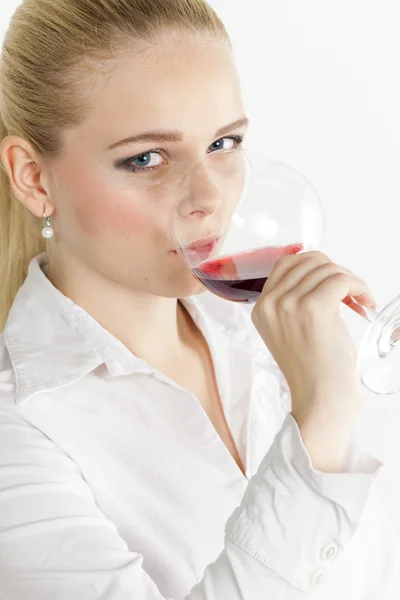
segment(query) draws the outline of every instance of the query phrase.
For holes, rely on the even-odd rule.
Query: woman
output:
[[[197,162],[189,180],[190,202],[184,217],[200,238],[204,234],[219,202],[206,167],[209,156],[226,148],[240,148],[247,125],[232,50],[224,26],[204,0],[26,0],[16,11],[4,42],[1,68],[2,120],[1,266],[3,330],[0,347],[0,595],[8,600],[136,599],[241,600],[298,599],[318,591],[321,598],[397,598],[395,540],[382,522],[374,487],[382,464],[351,444],[351,432],[362,402],[355,350],[338,311],[341,300],[353,295],[361,304],[374,305],[366,284],[319,252],[280,259],[252,312],[202,292],[173,246],[168,230],[174,196],[166,194],[163,182],[173,168],[182,170]]]

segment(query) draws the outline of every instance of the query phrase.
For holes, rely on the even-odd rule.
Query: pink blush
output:
[[[110,201],[108,197],[107,200],[98,204],[98,220],[109,229],[123,236],[128,237],[133,234],[142,233],[149,229],[148,224],[149,222],[148,215],[138,208],[133,207],[124,197],[123,201],[126,202],[126,206],[121,206],[123,202],[113,205]]]
[[[86,199],[79,204],[74,206],[75,218],[84,232],[91,236],[97,236],[103,231],[114,232],[125,237],[138,233],[142,233],[148,229],[148,224],[150,220],[147,214],[138,208],[133,208],[124,197],[121,202],[115,202],[115,195],[105,193],[97,194],[92,188],[91,195],[87,195]],[[122,208],[123,201],[127,203],[126,207]],[[90,198],[96,198],[91,201]]]
[[[147,230],[154,228],[154,217],[150,216],[148,209],[142,207],[139,198],[135,206],[134,192],[129,194],[115,187],[109,187],[96,178],[96,173],[83,168],[78,164],[74,164],[69,170],[68,177],[72,183],[72,196],[70,205],[73,211],[77,223],[88,236],[95,237],[100,236],[102,231],[110,233],[114,232],[121,236],[128,237],[134,234],[141,234]]]

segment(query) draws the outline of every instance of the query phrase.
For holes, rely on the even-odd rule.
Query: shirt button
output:
[[[315,587],[319,587],[323,585],[326,582],[327,574],[325,569],[320,569],[314,573],[311,579],[312,586]]]
[[[338,553],[338,548],[337,544],[332,542],[332,543],[327,544],[321,551],[321,556],[322,560],[329,561],[334,560],[336,557]]]

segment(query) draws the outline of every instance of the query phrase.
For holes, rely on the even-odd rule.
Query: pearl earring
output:
[[[44,206],[44,227],[42,230],[42,236],[47,239],[52,238],[54,234],[54,231],[51,225],[51,222],[50,217],[46,217],[45,208],[45,204]]]

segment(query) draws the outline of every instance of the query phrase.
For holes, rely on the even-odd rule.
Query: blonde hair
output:
[[[3,43],[0,71],[0,142],[8,135],[17,135],[27,140],[42,159],[53,161],[62,156],[62,129],[78,125],[90,111],[90,72],[112,67],[117,56],[116,49],[122,51],[138,39],[153,43],[159,34],[170,31],[204,33],[230,41],[223,23],[206,0],[25,0],[14,13]],[[48,241],[40,235],[44,220],[36,218],[13,194],[8,175],[0,160],[0,331],[3,331],[12,304],[19,289],[26,277],[30,260],[40,253],[48,250]]]

